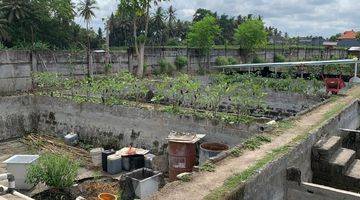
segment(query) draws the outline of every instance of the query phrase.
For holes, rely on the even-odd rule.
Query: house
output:
[[[332,49],[338,45],[338,43],[336,42],[329,41],[325,41],[324,40],[323,45],[325,48],[326,49]]]
[[[357,32],[353,30],[349,31],[345,31],[338,39],[338,46],[345,47],[347,47],[360,46],[360,42],[357,38]]]

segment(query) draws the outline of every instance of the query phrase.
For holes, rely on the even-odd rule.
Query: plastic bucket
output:
[[[102,193],[98,195],[98,199],[101,200],[117,200],[117,196],[114,195],[109,193]]]
[[[199,162],[200,165],[204,164],[207,160],[213,157],[215,157],[219,154],[224,151],[227,151],[229,148],[229,146],[225,144],[219,143],[204,143],[200,145],[200,149]]]

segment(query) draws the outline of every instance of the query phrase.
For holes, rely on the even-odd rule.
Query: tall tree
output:
[[[245,60],[247,59],[248,54],[252,52],[257,48],[264,47],[267,43],[267,33],[265,29],[264,24],[261,20],[256,19],[252,19],[246,21],[240,25],[238,27],[235,31],[235,33],[234,37],[236,42],[244,52]]]
[[[208,15],[200,21],[197,22],[193,24],[190,28],[190,30],[187,37],[189,46],[197,48],[200,50],[200,55],[202,56],[206,56],[207,59],[212,48],[215,43],[215,38],[219,35],[221,30],[217,23],[217,22],[216,18],[210,15]]]
[[[149,31],[151,42],[156,45],[164,45],[166,40],[168,39],[167,34],[167,32],[166,27],[167,29],[166,22],[166,14],[162,7],[159,6],[156,10],[155,14],[154,15],[151,19],[150,26],[150,31]]]
[[[168,8],[168,21],[167,25],[168,29],[168,37],[170,38],[174,38],[174,34],[175,28],[174,28],[176,21],[176,11],[172,5]]]
[[[89,26],[91,21],[95,16],[94,10],[99,8],[96,5],[96,0],[84,0],[79,3],[79,9],[78,9],[80,13],[79,13],[81,17],[85,20],[86,24],[86,28],[88,33],[88,37],[87,58],[87,76],[90,77],[90,55],[91,47],[89,30]]]
[[[26,0],[3,0],[2,3],[1,10],[5,12],[5,16],[6,15],[9,22],[11,23],[16,20],[19,20],[24,18],[29,15],[30,9],[30,1]]]
[[[150,16],[150,9],[152,5],[158,5],[159,2],[166,1],[164,0],[120,0],[119,8],[119,12],[127,13],[125,15],[131,16],[133,29],[134,44],[138,62],[137,73],[136,73],[138,77],[142,77],[144,73],[144,66],[145,62],[144,57],[145,51],[145,47],[148,37],[149,26]]]

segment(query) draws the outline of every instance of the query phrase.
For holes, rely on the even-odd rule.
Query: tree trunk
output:
[[[87,77],[90,78],[90,47],[91,49],[90,45],[90,41],[89,28],[89,23],[88,21],[86,26],[87,30],[87,44],[88,42],[87,51]]]
[[[139,44],[139,51],[137,57],[138,62],[137,75],[139,77],[143,77],[144,75],[144,63],[145,63],[144,59],[145,55],[144,57],[145,49],[145,43],[141,43],[143,44]]]

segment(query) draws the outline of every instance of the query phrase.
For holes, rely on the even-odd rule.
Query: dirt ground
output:
[[[229,158],[216,165],[216,172],[207,172],[195,173],[195,174],[191,182],[184,183],[182,182],[174,182],[167,185],[152,197],[149,199],[156,200],[195,200],[202,199],[212,191],[223,185],[224,181],[236,173],[240,173],[255,163],[266,155],[266,154],[274,149],[281,147],[290,143],[295,137],[308,133],[311,128],[322,123],[324,120],[324,115],[330,110],[343,103],[349,104],[360,97],[360,86],[356,86],[346,91],[345,95],[340,97],[335,101],[327,103],[302,116],[295,121],[295,126],[285,131],[279,136],[275,137],[272,142],[264,145],[258,150],[245,152],[241,157],[235,158]]]

